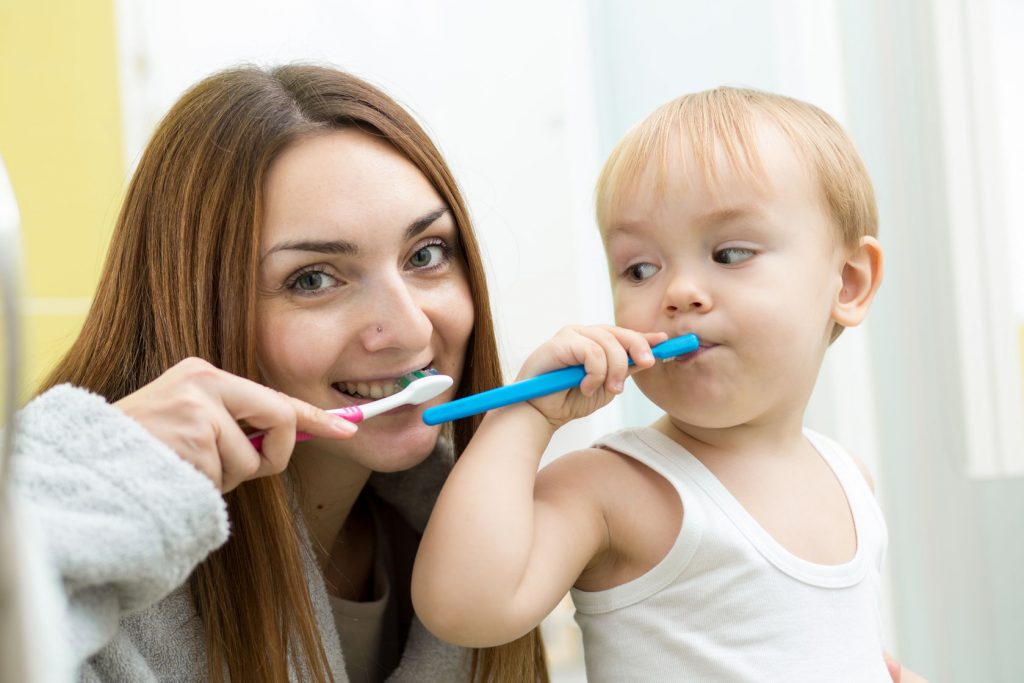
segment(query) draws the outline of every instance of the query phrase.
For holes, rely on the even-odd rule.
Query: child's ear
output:
[[[842,286],[833,307],[832,320],[845,328],[858,325],[864,318],[882,279],[883,267],[883,256],[880,244],[874,237],[866,236],[860,239],[858,246],[849,252],[846,260],[842,265]]]

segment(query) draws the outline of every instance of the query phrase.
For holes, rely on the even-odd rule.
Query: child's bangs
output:
[[[696,178],[701,178],[713,196],[718,196],[721,157],[734,173],[754,184],[761,185],[766,180],[757,148],[755,112],[749,103],[726,90],[714,90],[681,97],[662,106],[628,132],[611,154],[600,175],[597,187],[597,219],[603,230],[620,207],[622,200],[646,183],[658,200],[671,191],[693,191]],[[681,169],[682,187],[668,187],[668,171],[671,164]]]

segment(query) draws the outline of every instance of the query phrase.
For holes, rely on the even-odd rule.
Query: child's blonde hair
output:
[[[788,97],[749,89],[721,87],[682,96],[663,105],[630,130],[618,144],[605,164],[597,184],[597,218],[602,231],[607,229],[613,212],[624,195],[634,188],[649,169],[655,172],[656,190],[665,192],[665,170],[672,155],[687,143],[710,188],[714,189],[717,176],[715,164],[716,145],[720,145],[734,170],[756,180],[764,180],[763,168],[757,153],[756,123],[766,120],[779,128],[817,175],[832,217],[836,223],[842,244],[852,248],[864,235],[877,236],[878,220],[873,188],[865,167],[850,138],[832,117],[814,105]]]

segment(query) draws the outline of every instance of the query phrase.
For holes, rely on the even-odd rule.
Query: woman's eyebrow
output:
[[[312,252],[335,255],[346,255],[353,256],[358,253],[358,248],[354,243],[344,240],[295,240],[280,243],[268,250],[261,258],[261,262],[273,253],[280,251],[299,251]]]
[[[448,211],[448,207],[442,207],[414,221],[405,231],[405,240],[411,239],[425,230]]]
[[[359,250],[357,245],[347,240],[294,240],[280,243],[271,248],[261,257],[261,261],[271,254],[280,251],[301,251],[337,255],[357,256]],[[405,241],[411,239],[425,230],[429,227],[448,211],[447,207],[443,207],[429,213],[414,221],[407,227],[404,233]]]

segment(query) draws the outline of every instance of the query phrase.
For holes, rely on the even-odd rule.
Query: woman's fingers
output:
[[[358,428],[355,424],[301,400],[284,394],[280,394],[291,406],[295,413],[297,430],[325,438],[348,438],[355,434]]]
[[[189,358],[175,365],[154,381],[115,404],[179,455],[209,477],[224,493],[251,478],[282,472],[290,460],[298,429],[323,438],[349,438],[356,430],[356,426],[302,401],[218,369],[201,359]],[[261,451],[257,452],[239,425],[240,420],[265,431]]]
[[[283,472],[291,458],[296,440],[296,432],[300,431],[326,438],[348,438],[357,431],[356,425],[326,412],[312,405],[246,379],[225,373],[224,381],[218,384],[228,419],[219,433],[218,444],[224,471],[224,492],[245,481]],[[264,431],[261,447],[258,452],[237,424],[238,419]]]
[[[221,491],[227,493],[246,481],[282,471],[289,461],[291,453],[290,447],[286,448],[281,444],[269,442],[270,434],[264,439],[263,452],[257,452],[239,426],[228,416],[221,428],[216,446],[221,466],[222,476]]]

